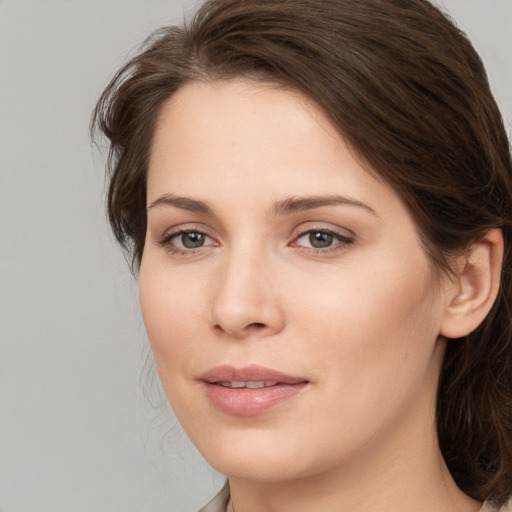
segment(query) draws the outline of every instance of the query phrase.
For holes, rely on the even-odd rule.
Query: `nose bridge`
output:
[[[250,241],[246,241],[239,244],[226,252],[222,265],[222,270],[212,305],[212,323],[215,328],[235,338],[242,338],[256,332],[267,335],[278,332],[282,328],[283,318],[273,280],[273,265],[271,256],[265,248]]]

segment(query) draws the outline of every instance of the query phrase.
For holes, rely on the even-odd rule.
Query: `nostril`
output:
[[[229,333],[238,337],[244,337],[250,334],[250,333],[263,332],[267,325],[264,323],[254,322],[256,323],[251,323],[247,325],[240,331],[236,334],[230,331],[219,324],[214,325],[214,330],[220,333]]]
[[[261,323],[252,323],[247,326],[249,328],[260,329],[265,327],[265,324]]]

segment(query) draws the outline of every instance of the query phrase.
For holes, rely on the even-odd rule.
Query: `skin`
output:
[[[435,396],[446,341],[440,335],[447,322],[447,312],[460,290],[460,282],[434,273],[407,208],[391,187],[366,172],[325,116],[312,102],[297,93],[246,80],[185,85],[163,108],[155,134],[148,173],[148,231],[140,272],[140,297],[145,324],[166,394],[183,428],[207,460],[229,479],[236,512],[280,511],[419,511],[478,510],[480,504],[466,497],[452,481],[440,454],[434,424]],[[214,407],[206,396],[199,376],[213,367],[225,364],[240,367],[254,363],[309,381],[300,393],[263,413],[247,417],[227,414]],[[194,249],[184,247],[195,235],[181,235],[177,229],[203,235],[204,244]],[[324,247],[312,247],[310,233],[331,234]],[[315,201],[294,202],[295,208],[286,208],[292,200],[313,197]],[[331,201],[334,194],[345,199],[340,203]]]

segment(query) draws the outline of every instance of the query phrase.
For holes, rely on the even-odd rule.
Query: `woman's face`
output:
[[[411,216],[399,197],[389,186],[367,173],[319,109],[300,94],[245,80],[186,85],[165,105],[156,130],[148,174],[148,230],[140,273],[140,297],[145,323],[163,385],[180,423],[207,460],[222,473],[240,479],[275,481],[343,471],[370,460],[391,461],[399,454],[410,457],[434,440],[435,392],[444,348],[438,338],[446,304],[447,279],[434,277]]]

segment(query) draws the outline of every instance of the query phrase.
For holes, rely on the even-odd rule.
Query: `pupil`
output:
[[[204,235],[200,233],[186,233],[182,235],[182,242],[184,247],[192,249],[200,247],[204,244]]]
[[[330,247],[333,242],[333,235],[326,233],[318,232],[314,232],[309,235],[309,240],[312,247],[317,248],[321,248]]]

